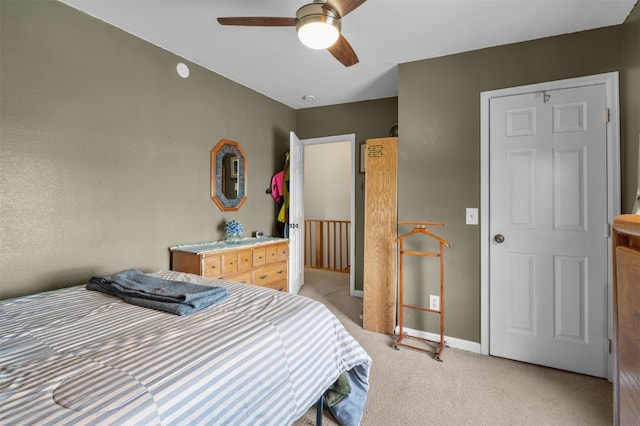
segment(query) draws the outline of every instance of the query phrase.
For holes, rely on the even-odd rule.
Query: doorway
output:
[[[481,215],[482,219],[481,236],[481,348],[484,353],[601,377],[610,377],[612,364],[606,346],[611,332],[611,263],[609,225],[619,210],[618,73],[565,80],[481,93]]]
[[[289,265],[290,289],[299,289],[304,283],[304,264],[303,260],[304,242],[304,220],[305,216],[304,207],[304,166],[306,159],[304,155],[304,147],[310,146],[332,144],[342,144],[347,143],[350,154],[349,177],[349,213],[352,231],[349,237],[349,245],[351,249],[349,254],[351,267],[349,271],[350,294],[355,295],[355,278],[353,265],[355,261],[355,231],[355,190],[356,154],[355,134],[351,134],[305,139],[299,140],[293,131],[291,134],[290,178],[291,190],[290,210],[295,208],[299,211],[289,211],[292,222],[296,217],[294,226],[290,228],[290,240],[295,240],[290,243]]]
[[[304,264],[307,272],[312,269],[320,269],[340,272],[348,278],[350,269],[350,250],[349,237],[352,233],[350,216],[351,192],[348,184],[351,180],[351,143],[346,141],[327,144],[305,145],[304,189],[305,255]]]

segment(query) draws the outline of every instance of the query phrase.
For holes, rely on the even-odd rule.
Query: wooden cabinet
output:
[[[288,292],[288,239],[263,237],[246,239],[237,244],[229,244],[222,242],[215,242],[171,247],[171,268],[176,271],[185,272],[212,278],[257,285]]]
[[[620,215],[614,220],[613,247],[614,282],[613,295],[613,326],[614,338],[613,342],[614,368],[613,376],[614,382],[614,425],[640,425],[640,215]]]

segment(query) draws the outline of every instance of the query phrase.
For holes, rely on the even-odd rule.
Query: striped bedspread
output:
[[[168,271],[154,274],[163,278],[226,287],[230,296],[223,302],[186,316],[178,316],[128,304],[117,298],[79,286],[8,300],[0,301],[0,424],[35,425],[137,424],[142,425],[288,425],[305,413],[341,373],[356,367],[368,374],[371,359],[326,307],[310,299],[259,287],[208,279],[193,275]]]

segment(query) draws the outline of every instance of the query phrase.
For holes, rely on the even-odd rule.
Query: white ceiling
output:
[[[261,16],[294,17],[297,9],[312,0],[60,0],[65,3],[291,107],[295,109],[398,96],[397,64],[482,48],[624,23],[637,0],[370,0],[342,19],[342,33],[358,55],[360,63],[346,69],[325,50],[317,51],[306,48],[298,41],[294,27],[236,27],[219,25],[215,19],[220,16]],[[309,93],[317,97],[316,102],[308,103],[301,98]]]

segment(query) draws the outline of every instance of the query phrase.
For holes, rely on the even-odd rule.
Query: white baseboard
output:
[[[480,343],[465,340],[453,337],[445,336],[445,344],[447,347],[459,349],[477,353],[481,353],[481,347]],[[411,329],[406,327],[403,328],[405,332],[412,336],[424,339],[439,341],[440,337],[439,335],[434,333]],[[394,330],[395,335],[399,335],[399,328],[397,325]]]

